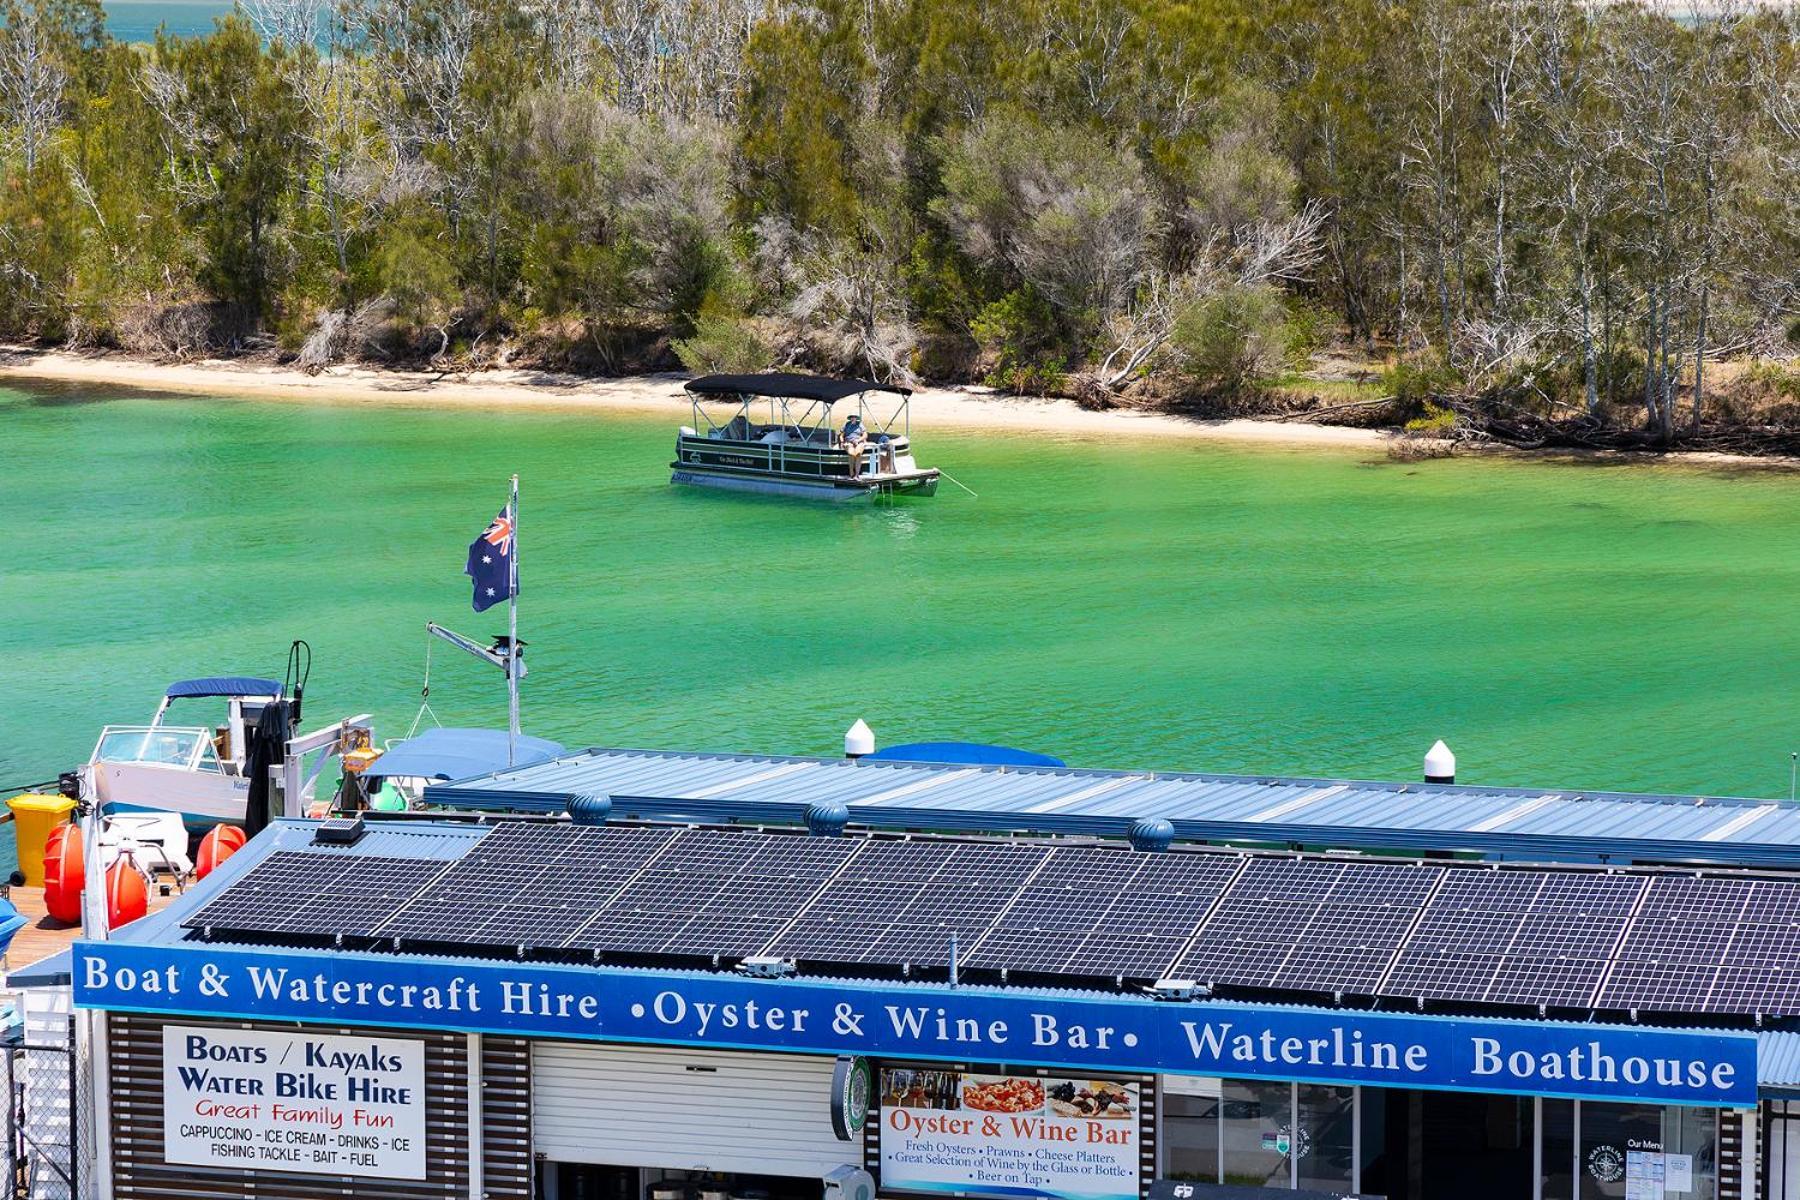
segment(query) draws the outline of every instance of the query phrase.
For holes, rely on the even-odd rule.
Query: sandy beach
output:
[[[282,366],[227,360],[157,363],[114,354],[88,354],[11,347],[0,349],[0,379],[33,380],[231,397],[319,402],[510,408],[525,407],[664,414],[674,419],[689,411],[681,376],[673,374],[604,379],[513,369],[444,374],[337,366],[315,375]],[[1011,397],[982,390],[923,389],[913,395],[912,416],[916,428],[1050,432],[1067,436],[1134,436],[1318,446],[1373,447],[1388,441],[1385,431],[1262,420],[1199,420],[1125,409],[1092,411],[1066,400]]]

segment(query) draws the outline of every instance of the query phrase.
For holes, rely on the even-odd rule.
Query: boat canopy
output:
[[[903,386],[864,380],[844,380],[790,373],[760,373],[756,374],[720,374],[701,377],[685,383],[686,390],[699,395],[735,396],[758,396],[805,400],[831,404],[872,391],[886,392],[909,397],[912,389]]]
[[[1052,756],[1008,747],[956,741],[931,741],[897,745],[863,756],[864,761],[894,761],[937,764],[1026,766],[1064,768],[1066,763]]]
[[[474,728],[432,728],[394,745],[368,766],[365,775],[378,778],[404,777],[451,781],[508,770],[507,735],[505,731]],[[521,735],[518,739],[513,766],[520,767],[537,764],[566,754],[565,746],[545,739]]]
[[[283,690],[281,682],[264,678],[237,676],[222,676],[178,681],[169,685],[164,694],[168,698],[231,697],[251,697],[280,696]]]

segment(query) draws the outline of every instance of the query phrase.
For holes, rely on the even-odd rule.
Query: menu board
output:
[[[1136,1200],[1140,1185],[1140,1094],[1138,1084],[1079,1076],[1011,1076],[891,1068],[882,1070],[880,1140],[881,1191],[898,1191],[1054,1197],[1064,1200]]]
[[[1627,1151],[1625,1174],[1625,1200],[1664,1200],[1666,1192],[1665,1157],[1662,1153],[1632,1149]]]

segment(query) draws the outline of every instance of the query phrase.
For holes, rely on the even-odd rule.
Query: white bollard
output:
[[[1442,739],[1436,741],[1424,757],[1423,772],[1425,782],[1431,783],[1454,784],[1456,774],[1456,757]]]

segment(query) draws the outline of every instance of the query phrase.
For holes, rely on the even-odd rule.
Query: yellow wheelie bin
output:
[[[6,802],[13,815],[19,868],[28,887],[43,887],[45,881],[44,858],[46,842],[52,829],[68,821],[76,803],[60,794],[26,793],[11,798]]]

